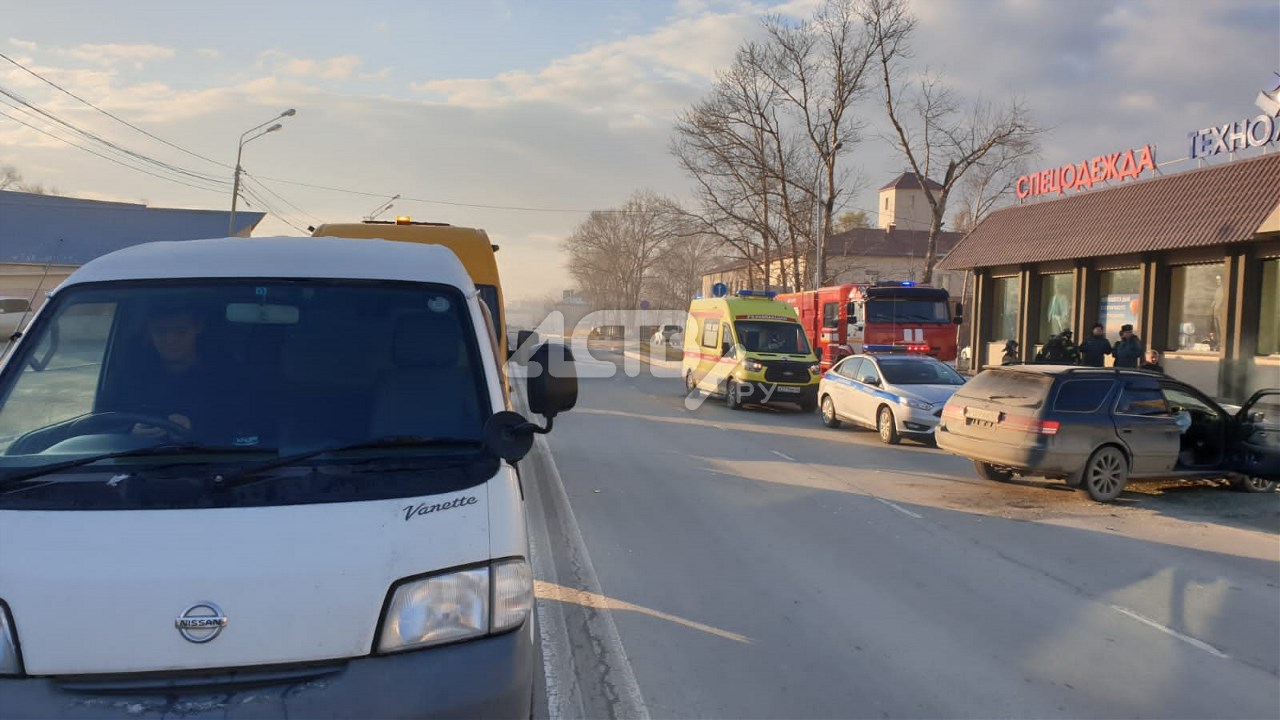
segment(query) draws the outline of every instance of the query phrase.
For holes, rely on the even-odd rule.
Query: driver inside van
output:
[[[228,430],[226,424],[236,403],[233,396],[236,385],[230,363],[215,360],[206,340],[206,323],[195,305],[177,303],[162,306],[151,311],[145,326],[145,345],[136,364],[123,366],[132,390],[125,401],[126,407],[113,409],[136,412],[170,422],[208,441],[221,438]],[[159,437],[171,433],[162,427],[139,423],[133,427],[133,434]]]

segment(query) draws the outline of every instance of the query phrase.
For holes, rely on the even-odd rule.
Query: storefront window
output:
[[[1019,279],[1015,277],[994,278],[993,287],[993,304],[992,331],[995,335],[990,339],[997,342],[1017,338],[1019,298]]]
[[[1100,273],[1099,306],[1097,321],[1104,324],[1106,336],[1114,341],[1119,338],[1121,327],[1126,324],[1133,325],[1135,329],[1140,328],[1141,300],[1141,273],[1138,268],[1104,271]]]
[[[1056,335],[1071,327],[1073,306],[1073,294],[1074,286],[1072,274],[1055,274],[1041,276],[1041,291],[1039,325],[1040,343],[1047,342],[1051,335]]]
[[[1169,322],[1167,350],[1218,352],[1222,335],[1221,327],[1224,308],[1224,263],[1175,267],[1171,269]]]
[[[1258,353],[1264,355],[1280,355],[1280,259],[1271,259],[1263,261],[1262,284],[1259,324],[1257,333],[1258,341]]]

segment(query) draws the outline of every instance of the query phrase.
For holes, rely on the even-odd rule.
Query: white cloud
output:
[[[9,44],[16,48],[28,51],[33,51],[38,49],[38,43],[11,37],[8,40]]]
[[[196,51],[198,55],[207,58],[216,60],[220,59],[224,56],[221,51],[215,48],[201,48]]]
[[[139,68],[151,61],[171,59],[176,55],[175,49],[149,44],[84,44],[71,48],[59,50],[59,53],[79,60],[104,66],[108,66],[123,62],[130,63]]]
[[[648,126],[668,122],[672,114],[698,96],[713,78],[715,71],[729,63],[738,43],[756,27],[756,18],[747,13],[679,17],[654,31],[595,46],[588,50],[553,61],[538,72],[506,72],[492,78],[429,80],[411,85],[415,91],[450,105],[474,108],[496,108],[518,103],[548,103],[574,108],[584,113],[604,115],[620,127]]]

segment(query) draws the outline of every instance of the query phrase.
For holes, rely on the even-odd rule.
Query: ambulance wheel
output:
[[[693,378],[693,373],[690,371],[684,375],[685,392],[686,396],[694,394],[697,390],[697,385]]]
[[[741,409],[743,405],[738,392],[737,384],[732,380],[727,380],[725,386],[725,398],[727,406],[731,409],[736,410]]]
[[[816,397],[812,398],[806,398],[798,402],[801,412],[808,414],[812,413],[817,409],[818,405]]]
[[[832,428],[839,428],[842,423],[838,418],[835,411],[834,404],[830,396],[823,396],[821,403],[823,424],[827,427]]]
[[[900,443],[900,437],[896,428],[895,420],[891,408],[882,405],[877,414],[877,428],[880,438],[884,443],[892,445]]]

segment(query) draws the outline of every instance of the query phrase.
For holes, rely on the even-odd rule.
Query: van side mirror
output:
[[[524,330],[518,330],[516,336],[516,341],[513,346],[509,346],[507,351],[508,359],[513,359],[520,364],[525,364],[529,360],[531,352],[531,348],[539,342],[539,337],[536,331]]]
[[[541,429],[536,424],[530,423],[518,413],[504,410],[493,414],[485,423],[482,434],[485,447],[495,455],[513,464],[525,457],[532,448],[534,434]]]
[[[573,408],[577,403],[578,385],[572,352],[564,344],[548,342],[538,345],[530,355],[530,365],[537,364],[536,368],[531,368],[526,384],[529,408],[531,412],[542,415],[548,419],[547,427],[540,432],[548,432],[551,428],[551,421],[558,414]]]

